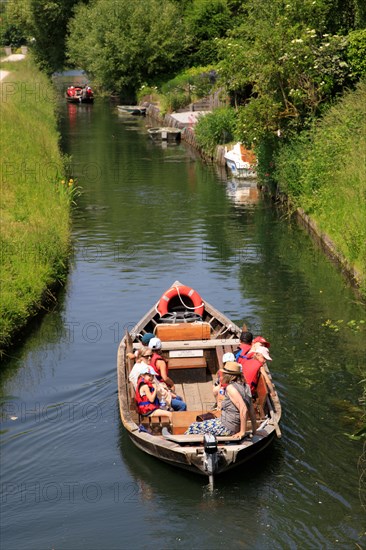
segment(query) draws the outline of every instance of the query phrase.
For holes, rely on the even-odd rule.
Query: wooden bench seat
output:
[[[187,369],[206,368],[206,361],[205,357],[178,357],[176,358],[169,358],[168,363],[169,370],[180,369]]]
[[[237,349],[241,340],[232,338],[227,340],[219,339],[198,340],[194,341],[162,341],[162,347],[163,351],[173,350],[194,349],[205,349],[216,348],[216,346],[223,346],[226,341],[228,346],[229,345],[233,347],[233,349]],[[133,349],[139,349],[142,347],[142,343],[137,342],[133,344]]]
[[[169,417],[165,416],[163,410],[161,415],[145,416],[139,415],[139,423],[146,429],[153,434],[161,434],[163,427],[168,428],[172,431],[172,425],[171,425]]]

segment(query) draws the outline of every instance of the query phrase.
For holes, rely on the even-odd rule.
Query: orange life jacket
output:
[[[140,389],[142,385],[146,385],[149,387],[149,391],[153,394],[154,388],[153,384],[142,376],[140,376],[138,380],[136,388],[135,397],[137,403],[138,409],[140,414],[146,416],[150,414],[155,410],[159,408],[159,400],[156,395],[154,402],[149,401],[146,396],[140,396]]]

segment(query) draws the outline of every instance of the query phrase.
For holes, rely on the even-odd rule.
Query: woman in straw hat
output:
[[[228,361],[223,368],[223,383],[227,385],[225,398],[222,403],[221,410],[221,418],[216,418],[199,422],[193,422],[185,433],[188,434],[199,434],[210,433],[216,436],[233,436],[241,439],[245,435],[248,412],[251,420],[253,436],[256,431],[256,421],[250,388],[246,383],[241,372],[241,367],[238,363]]]
[[[216,404],[213,410],[221,410],[221,405],[226,393],[226,386],[228,385],[223,383],[223,379],[224,373],[222,368],[217,371],[217,378],[213,386],[213,393],[216,400]],[[224,367],[227,362],[235,362],[235,358],[234,353],[228,352],[223,355],[222,362]]]

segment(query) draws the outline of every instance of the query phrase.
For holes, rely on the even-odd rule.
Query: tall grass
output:
[[[275,175],[280,189],[288,195],[295,206],[302,207],[316,222],[321,231],[329,236],[339,251],[360,274],[362,292],[366,297],[366,118],[366,83],[362,82],[356,90],[345,95],[342,100],[331,108],[315,129],[301,136],[291,144],[283,147],[277,158]]]
[[[1,214],[2,218],[0,242],[1,246],[0,343],[0,353],[11,343],[14,333],[24,326],[32,315],[42,307],[48,289],[65,278],[69,248],[70,225],[70,206],[73,190],[63,179],[63,160],[59,148],[59,138],[55,113],[55,98],[53,89],[46,77],[37,70],[30,60],[20,62],[3,64],[2,68],[11,72],[1,83],[1,123],[0,127],[1,163]]]

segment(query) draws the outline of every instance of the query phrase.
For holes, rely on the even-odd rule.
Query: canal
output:
[[[56,550],[148,548],[193,549],[238,548],[361,548],[365,541],[364,493],[362,489],[362,442],[349,438],[355,427],[353,417],[361,396],[365,365],[365,310],[336,270],[304,232],[251,190],[239,186],[216,168],[205,164],[185,144],[163,147],[148,139],[145,119],[118,115],[115,106],[98,100],[94,105],[60,105],[62,142],[80,190],[73,216],[73,255],[67,284],[54,310],[41,318],[1,371],[0,385],[2,409],[1,454],[1,550]],[[213,494],[207,490],[207,480],[166,466],[133,447],[121,426],[117,405],[116,360],[118,341],[177,278],[240,325],[245,322],[254,333],[264,335],[271,343],[271,371],[283,405],[282,436],[262,457],[217,479]]]

